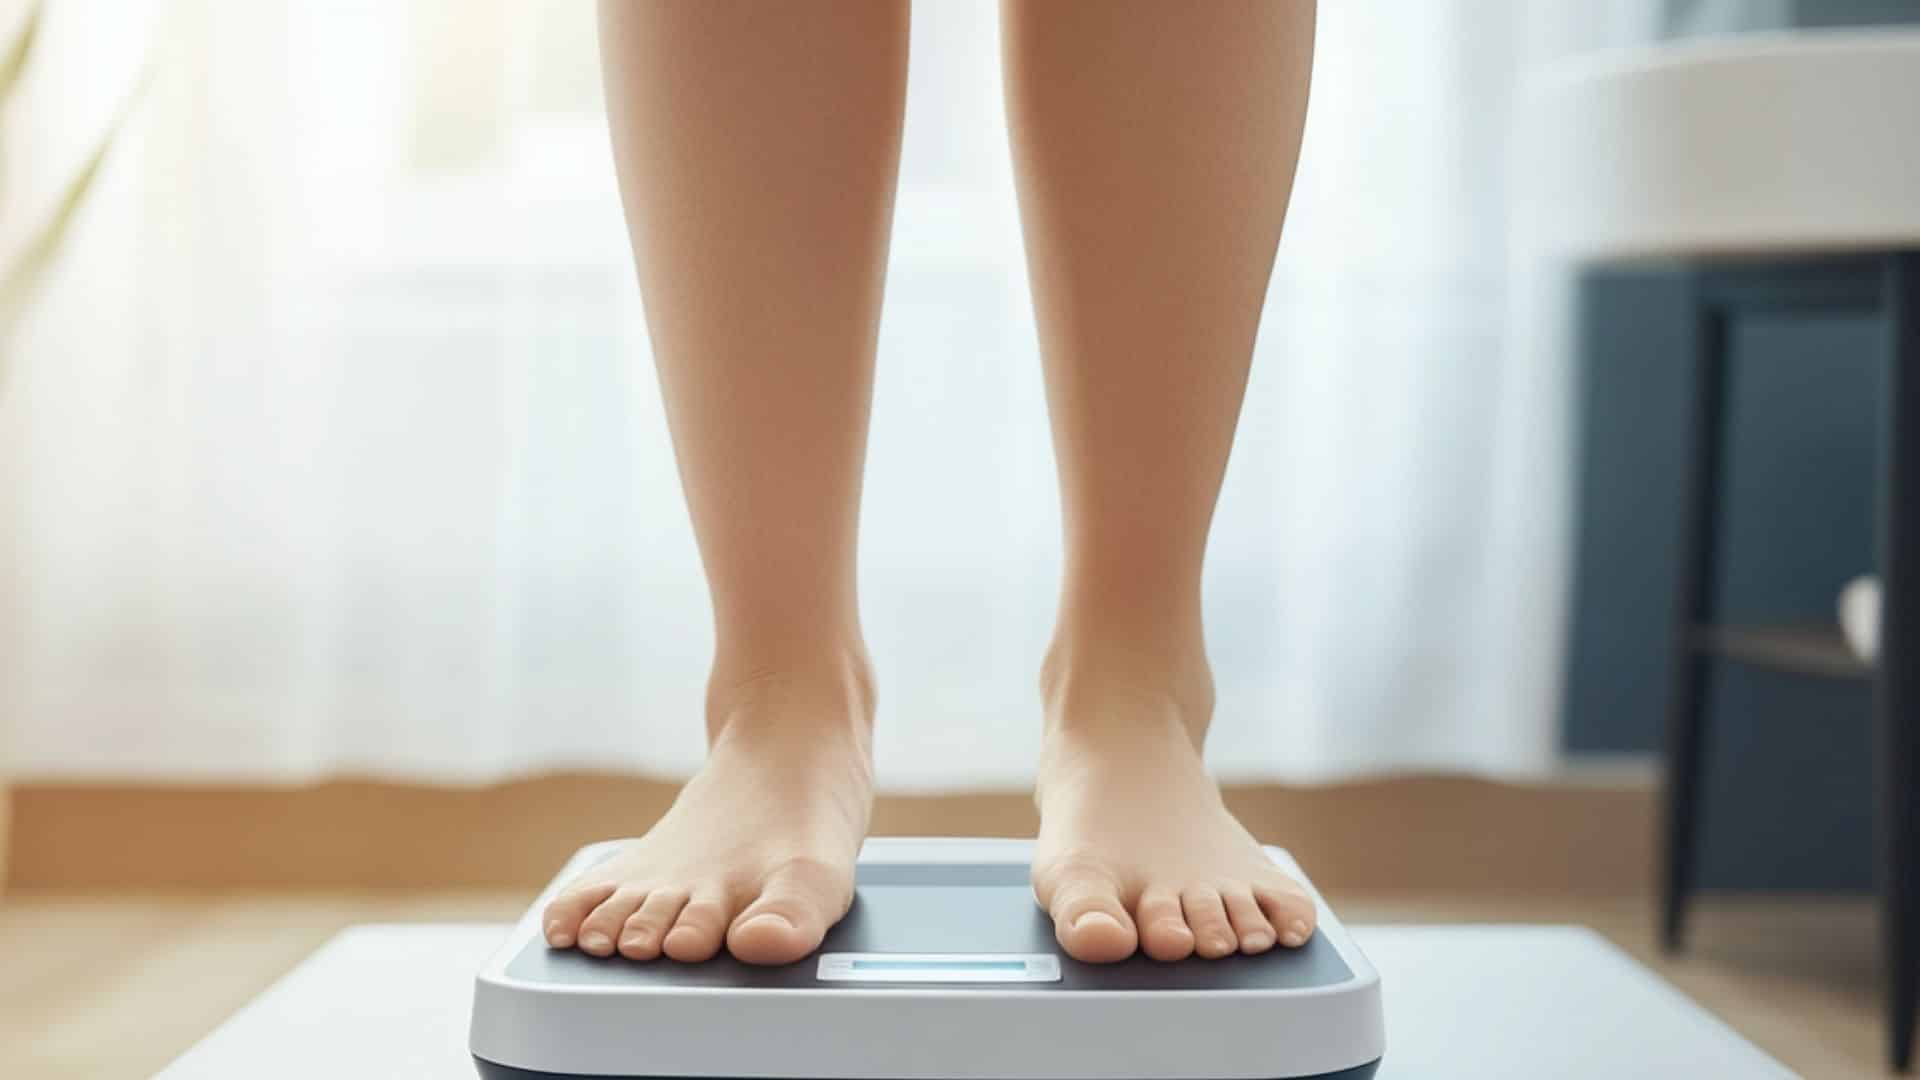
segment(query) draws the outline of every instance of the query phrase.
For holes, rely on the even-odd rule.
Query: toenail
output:
[[[1210,947],[1219,950],[1230,950],[1233,944],[1227,939],[1223,937],[1215,937],[1210,940]]]
[[[580,944],[584,947],[590,949],[605,948],[611,944],[610,940],[603,934],[595,933],[589,933],[582,936]]]
[[[1253,949],[1263,948],[1271,944],[1269,937],[1264,933],[1257,932],[1243,936],[1242,943],[1244,948]]]
[[[1308,935],[1308,930],[1305,922],[1296,920],[1290,924],[1283,938],[1284,943],[1290,947],[1298,947],[1306,942]]]
[[[770,922],[776,924],[781,928],[790,930],[795,928],[792,923],[779,914],[771,912],[765,912],[751,918],[742,924],[742,928],[750,927],[756,923]]]
[[[1099,911],[1089,911],[1077,918],[1073,924],[1073,929],[1089,929],[1101,922],[1118,929],[1120,924],[1109,914]]]
[[[547,934],[550,944],[555,947],[566,947],[572,944],[572,937],[566,933],[560,924],[556,922],[548,927]]]

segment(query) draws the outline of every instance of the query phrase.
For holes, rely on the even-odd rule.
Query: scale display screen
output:
[[[816,976],[818,980],[829,982],[934,983],[974,982],[987,983],[1056,982],[1061,978],[1058,956],[1046,954],[907,954],[885,953],[828,953],[820,956]]]
[[[908,960],[855,958],[850,963],[851,970],[858,972],[865,971],[909,972],[936,971],[942,972],[963,971],[969,972],[1002,971],[1025,972],[1028,964],[1022,960]]]

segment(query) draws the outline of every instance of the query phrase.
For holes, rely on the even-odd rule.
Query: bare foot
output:
[[[697,962],[709,959],[723,946],[747,964],[785,964],[808,956],[852,903],[855,859],[867,829],[871,800],[870,740],[872,696],[862,662],[855,676],[799,679],[762,676],[730,696],[736,699],[715,711],[709,758],[651,830],[565,888],[546,909],[542,923],[549,946],[576,947],[592,955]]]
[[[1032,871],[1036,898],[1054,919],[1058,941],[1069,955],[1086,962],[1118,962],[1140,949],[1158,961],[1262,953],[1276,945],[1303,946],[1314,930],[1316,908],[1302,887],[1278,869],[1226,807],[1204,768],[1199,747],[1213,702],[1203,660],[1191,678],[1151,678],[1152,662],[1093,663],[1057,645],[1046,676],[1047,729],[1036,795],[1042,822]]]

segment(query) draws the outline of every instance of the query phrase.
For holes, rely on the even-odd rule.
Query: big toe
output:
[[[750,915],[744,914],[730,928],[726,941],[728,951],[744,963],[763,965],[779,965],[801,960],[817,948],[824,936],[823,929],[805,922],[797,924],[788,916],[769,910]]]
[[[1036,895],[1054,921],[1057,939],[1068,955],[1083,962],[1098,963],[1118,962],[1133,954],[1139,943],[1135,925],[1122,904],[1117,884],[1110,875],[1094,867],[1070,867],[1040,875],[1036,881]]]
[[[762,888],[761,895],[741,912],[727,931],[726,948],[736,958],[748,964],[777,965],[800,961],[819,947],[829,926],[845,913],[851,900],[851,869],[812,861],[794,862],[770,876]]]

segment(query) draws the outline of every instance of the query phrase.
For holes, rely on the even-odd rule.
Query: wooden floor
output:
[[[0,1078],[117,1078],[148,1077],[341,928],[356,922],[509,920],[530,898],[526,890],[482,891],[105,893],[15,892],[0,900]],[[1691,953],[1679,962],[1663,962],[1651,947],[1649,903],[1637,898],[1594,900],[1426,895],[1350,894],[1332,898],[1348,922],[1566,922],[1593,925],[1788,1065],[1811,1077],[1879,1076],[1882,1047],[1873,914],[1866,900],[1713,898],[1703,903]]]

